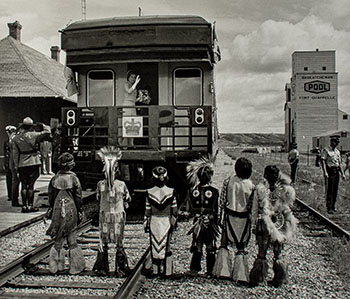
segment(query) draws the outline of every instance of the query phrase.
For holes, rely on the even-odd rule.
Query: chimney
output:
[[[51,58],[57,61],[58,62],[60,62],[60,48],[57,46],[51,46],[50,51],[51,49]]]
[[[19,41],[20,43],[21,39],[21,33],[22,25],[17,21],[13,22],[15,23],[8,23],[9,31],[9,36],[10,36],[15,39]]]

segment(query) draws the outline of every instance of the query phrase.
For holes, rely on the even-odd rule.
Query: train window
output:
[[[175,106],[187,106],[191,105],[196,106],[202,104],[202,73],[200,69],[196,68],[179,68],[174,71],[174,90],[173,101]]]
[[[86,104],[90,107],[105,106],[114,106],[114,89],[115,91],[114,84],[115,80],[114,79],[114,72],[111,70],[94,70],[88,72],[88,82],[87,87],[88,95],[87,99],[88,103]]]

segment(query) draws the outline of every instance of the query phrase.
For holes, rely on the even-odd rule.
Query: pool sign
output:
[[[318,94],[331,91],[330,90],[330,84],[331,83],[318,80],[314,80],[316,81],[312,81],[304,83],[304,91],[312,93]]]

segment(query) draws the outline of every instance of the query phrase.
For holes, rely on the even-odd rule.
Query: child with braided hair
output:
[[[177,206],[176,195],[174,189],[166,186],[168,180],[167,169],[161,166],[157,166],[152,171],[152,179],[155,186],[147,190],[145,210],[145,231],[149,232],[151,245],[152,271],[153,275],[159,275],[169,277],[173,274],[172,258],[172,254],[170,250],[170,245],[171,233],[175,225],[178,212]]]
[[[48,218],[52,219],[51,224],[46,233],[53,238],[55,242],[50,252],[49,263],[49,271],[54,274],[58,271],[64,270],[65,254],[63,247],[64,240],[67,240],[69,250],[70,274],[77,274],[84,270],[85,266],[85,260],[81,249],[77,243],[77,228],[78,224],[82,219],[82,192],[80,183],[78,178],[72,170],[75,164],[73,156],[69,153],[65,152],[58,159],[58,164],[60,169],[56,175],[52,178],[49,184],[48,190],[50,207],[47,214]]]

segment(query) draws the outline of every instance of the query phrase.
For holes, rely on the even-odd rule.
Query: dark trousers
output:
[[[326,203],[328,211],[330,210],[334,210],[335,209],[335,205],[337,198],[338,188],[340,179],[339,168],[337,167],[330,167],[326,166],[326,168],[328,175],[327,184],[327,188]]]
[[[292,183],[295,183],[296,181],[296,177],[298,164],[299,160],[296,160],[296,161],[290,164],[291,168],[291,177]]]
[[[31,206],[33,205],[34,197],[34,185],[37,179],[39,178],[40,174],[40,165],[32,165],[34,166],[30,166],[22,167],[18,168],[19,176],[20,181],[22,186],[21,191],[23,206],[27,206],[27,205]]]
[[[18,206],[19,204],[18,200],[19,192],[19,179],[16,171],[15,170],[7,169],[6,172],[6,184],[7,188],[8,200],[11,200],[12,204],[12,206]]]
[[[19,185],[20,183],[17,171],[14,169],[12,169],[11,172],[11,176],[12,180],[11,185],[11,196],[12,206],[18,206],[19,204],[19,199],[18,201],[19,193]]]
[[[6,180],[7,192],[8,200],[12,200],[12,173],[10,169],[6,169]]]

